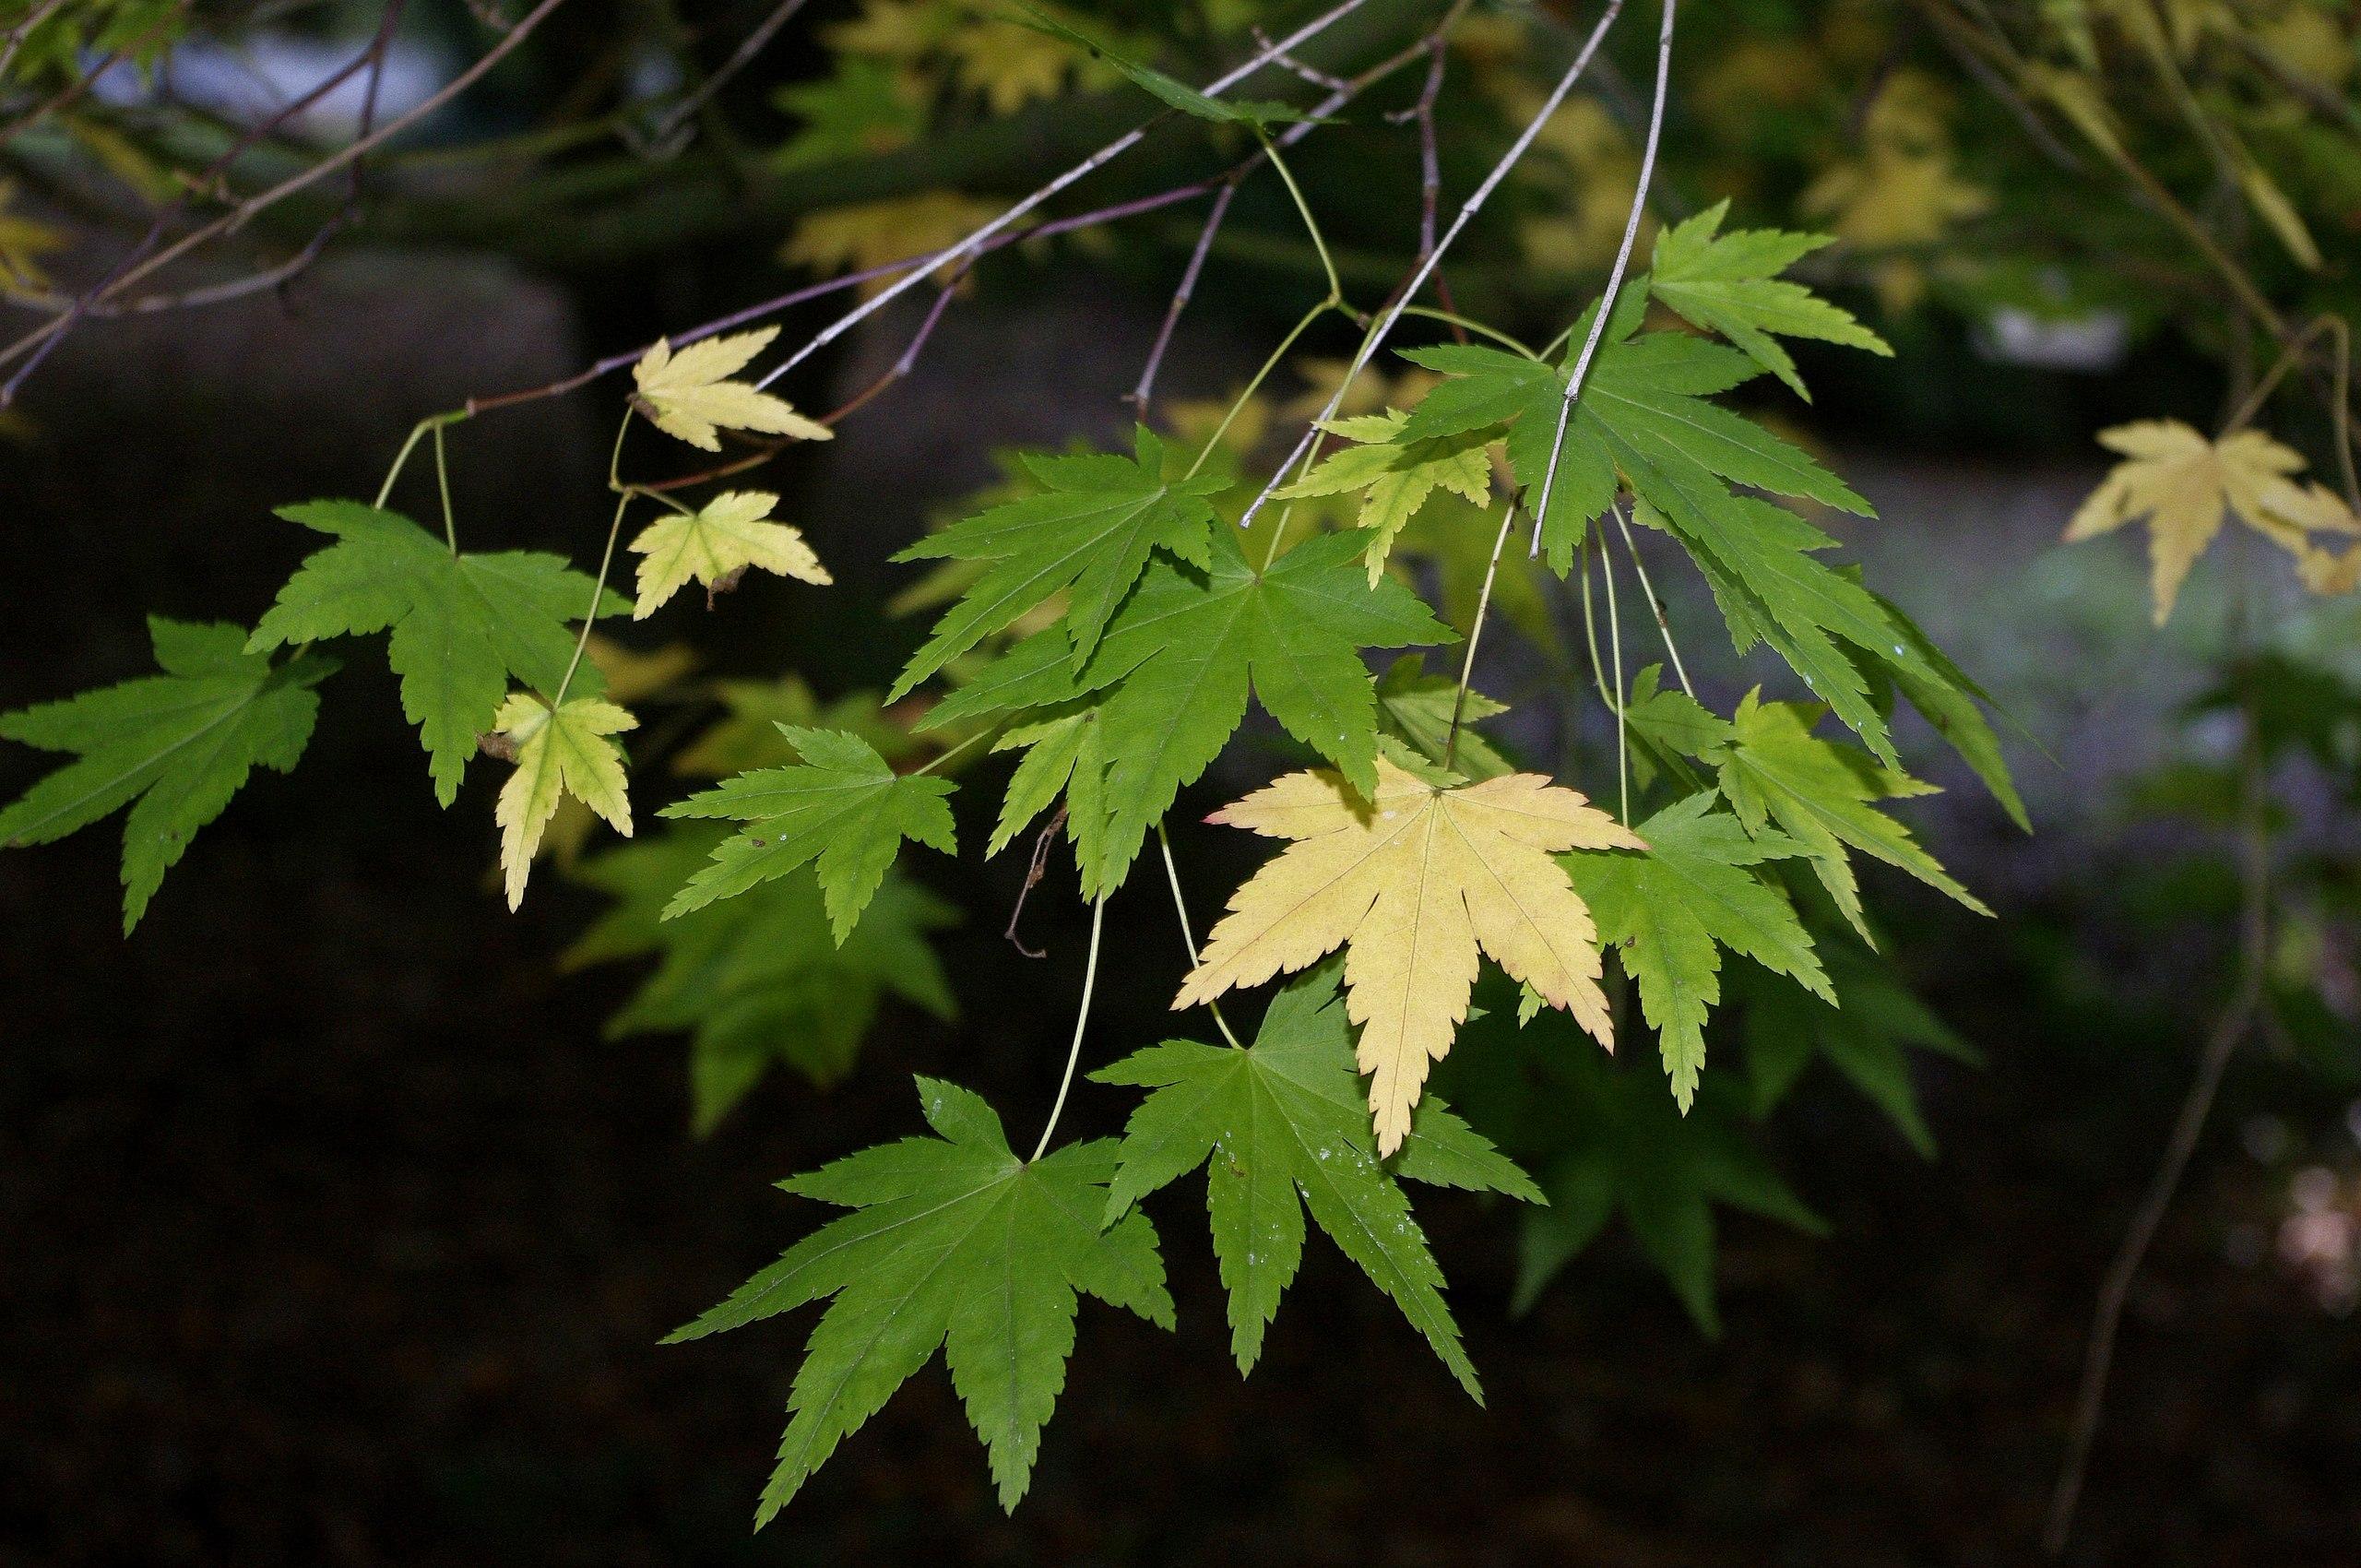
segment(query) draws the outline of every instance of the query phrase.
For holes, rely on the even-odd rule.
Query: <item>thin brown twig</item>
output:
[[[1217,192],[1166,311],[1134,389],[1126,396],[1143,420],[1146,417],[1154,383],[1177,329],[1178,323],[1192,297],[1207,256],[1243,178],[1242,172],[1226,179]]]
[[[179,0],[175,6],[131,41],[108,52],[63,89],[4,127],[0,127],[0,146],[89,91],[101,77],[127,57],[135,55],[170,29],[191,6],[194,0]]]
[[[647,138],[652,145],[662,147],[693,116],[699,113],[734,76],[742,71],[804,5],[807,0],[785,0],[751,31],[729,58],[659,121]]]
[[[1408,113],[1418,125],[1421,177],[1418,257],[1422,261],[1432,254],[1436,246],[1441,188],[1441,174],[1436,108],[1444,78],[1447,57],[1447,39],[1440,32],[1430,37],[1430,62],[1418,100]],[[1435,267],[1432,279],[1439,305],[1455,316],[1460,314],[1442,268]],[[1465,346],[1469,340],[1465,326],[1453,320],[1449,326],[1455,341]]]
[[[1143,197],[1132,198],[1030,227],[1004,229],[976,248],[971,261],[1026,240],[1039,240],[1145,213],[1219,192],[1268,159],[1259,146],[1228,171]],[[789,291],[668,337],[675,348],[749,325],[799,305],[861,284],[932,267],[948,253],[937,250],[916,254]],[[570,375],[535,386],[469,398],[462,408],[470,415],[564,395],[636,362],[647,350],[644,345],[603,358]],[[1309,117],[1289,125],[1275,138],[1282,148],[1291,146],[1317,128],[1318,121],[1418,58],[1429,47],[1425,39],[1363,70],[1346,83],[1349,89],[1315,105]],[[1440,26],[1444,29],[1467,8],[1471,0],[1456,0]]]
[[[1046,950],[1028,947],[1019,933],[1019,923],[1029,895],[1046,875],[1048,858],[1058,834],[1068,819],[1068,806],[1062,802],[1053,815],[1037,835],[1026,874],[1003,935],[1022,955],[1029,958],[1039,959],[1047,956]]]
[[[1411,302],[1440,265],[1442,255],[1477,215],[1493,192],[1521,160],[1590,65],[1621,10],[1623,0],[1608,0],[1597,20],[1539,107],[1460,208],[1430,253],[1422,258],[1396,289],[1390,301],[1368,330],[1330,398],[1308,423],[1301,436],[1245,508],[1239,526],[1248,527],[1298,463],[1305,460],[1323,434],[1323,426],[1335,416],[1351,385],[1380,350]],[[1453,16],[1465,7],[1453,6]]]
[[[2241,751],[2241,932],[2238,980],[2206,1039],[2195,1076],[2177,1117],[2163,1158],[2103,1281],[2094,1311],[2066,1453],[2040,1543],[2053,1560],[2064,1553],[2103,1414],[2116,1343],[2131,1287],[2171,1206],[2214,1103],[2226,1066],[2236,1046],[2248,1036],[2261,1009],[2269,948],[2269,844],[2261,758],[2249,713]]]
[[[1130,151],[1173,111],[1168,111],[1130,130],[1074,164],[962,239],[926,258],[920,266],[829,323],[753,384],[765,388],[920,281],[926,273],[980,252],[998,233],[1026,220],[1047,202]],[[1341,0],[1278,42],[1208,82],[1200,92],[1216,98],[1272,64],[1278,53],[1295,49],[1359,9],[1368,0]]]
[[[389,0],[371,42],[360,54],[240,135],[190,183],[190,190],[158,210],[139,242],[109,267],[98,281],[76,297],[35,349],[0,387],[0,409],[10,405],[18,392],[98,301],[159,245],[172,221],[185,210],[195,193],[218,182],[240,156],[316,104],[357,74],[367,73],[360,126],[361,139],[366,140],[374,124],[385,61],[407,0]],[[296,267],[277,268],[276,282],[284,283],[318,254],[328,237],[357,208],[362,193],[362,162],[352,161],[350,189],[344,208],[329,219],[294,258]]]
[[[531,35],[566,0],[542,0],[485,53],[422,101],[311,166],[282,180],[128,267],[95,295],[102,302],[210,241],[238,230],[255,216],[287,197],[342,170],[459,96]],[[18,359],[69,327],[77,316],[70,312],[52,318],[0,352],[0,364]]]
[[[63,6],[66,0],[42,0],[9,30],[4,43],[0,43],[0,77],[5,77],[31,32]]]

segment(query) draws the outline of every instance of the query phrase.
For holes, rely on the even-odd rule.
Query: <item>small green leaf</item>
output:
[[[400,681],[404,715],[421,729],[436,799],[450,805],[481,735],[490,731],[512,682],[550,695],[564,684],[578,639],[569,624],[584,617],[597,585],[555,555],[529,552],[459,553],[404,516],[350,501],[330,500],[281,507],[277,515],[335,538],[338,542],[307,557],[284,586],[246,645],[252,652],[390,629],[386,659]],[[587,659],[575,671],[569,695],[596,696],[602,683]],[[609,590],[599,600],[601,615],[628,612],[630,601]]]
[[[1165,481],[1161,443],[1143,427],[1139,431],[1136,460],[1104,455],[1061,457],[1026,457],[1026,465],[1047,491],[996,505],[906,548],[896,560],[950,558],[992,563],[938,622],[930,641],[913,656],[887,696],[898,700],[951,659],[1062,591],[1067,594],[1071,667],[1078,671],[1095,650],[1108,622],[1157,550],[1204,569],[1216,516],[1208,497],[1222,486],[1220,479]]]
[[[781,1184],[790,1192],[852,1209],[803,1240],[721,1303],[669,1337],[687,1341],[833,1297],[810,1339],[789,1401],[789,1420],[755,1521],[767,1524],[823,1462],[941,1348],[970,1422],[986,1445],[1001,1505],[1012,1509],[1026,1490],[1043,1427],[1052,1414],[1074,1344],[1078,1294],[1089,1294],[1169,1329],[1174,1320],[1152,1225],[1136,1213],[1101,1229],[1116,1148],[1108,1139],[1060,1148],[1033,1162],[1013,1154],[997,1116],[977,1095],[951,1084],[919,1078],[921,1107],[937,1134],[871,1148]]]
[[[132,803],[125,826],[122,862],[125,934],[136,926],[168,870],[179,861],[193,835],[218,817],[256,766],[291,772],[309,741],[319,705],[312,687],[338,668],[332,659],[302,654],[275,668],[267,657],[246,651],[247,633],[230,624],[196,624],[151,618],[148,630],[161,672],[0,716],[0,736],[45,750],[78,754],[78,758],[42,778],[0,813],[0,843],[10,847],[52,842]]]
[[[1638,984],[1643,1014],[1657,1032],[1675,1101],[1685,1115],[1692,1105],[1705,1049],[1703,1027],[1721,999],[1718,948],[1726,947],[1794,980],[1816,994],[1834,1000],[1811,943],[1784,892],[1749,869],[1770,858],[1803,854],[1802,847],[1767,830],[1751,838],[1732,815],[1713,811],[1714,796],[1704,791],[1667,807],[1635,829],[1650,847],[1645,854],[1613,851],[1579,852],[1561,857],[1569,874],[1596,920],[1602,938],[1619,945],[1624,965]]]
[[[1778,275],[1802,257],[1831,243],[1828,236],[1763,230],[1718,232],[1730,207],[1727,200],[1659,233],[1654,255],[1649,289],[1655,298],[1695,326],[1719,333],[1809,401],[1809,396],[1792,360],[1774,335],[1825,340],[1892,357],[1892,348],[1851,314]]]
[[[1207,1206],[1215,1251],[1228,1298],[1233,1353],[1242,1372],[1252,1370],[1279,1301],[1300,1264],[1305,1212],[1403,1311],[1473,1398],[1482,1394],[1441,1292],[1442,1277],[1394,1177],[1374,1155],[1368,1114],[1354,1069],[1350,1030],[1332,962],[1287,986],[1274,1000],[1253,1045],[1243,1050],[1177,1040],[1148,1048],[1093,1075],[1094,1080],[1151,1088],[1127,1124],[1106,1207],[1109,1219],[1201,1165],[1207,1170]],[[1538,1198],[1533,1182],[1465,1123],[1430,1096],[1418,1108],[1411,1134],[1394,1162],[1399,1174],[1440,1184]]]
[[[567,968],[653,956],[658,962],[637,991],[607,1020],[606,1036],[677,1031],[689,1033],[692,1125],[699,1136],[709,1131],[778,1063],[825,1087],[847,1075],[887,993],[947,1020],[955,1011],[947,980],[928,934],[955,921],[955,910],[908,880],[889,873],[858,925],[840,946],[834,943],[815,872],[808,867],[670,921],[662,918],[663,904],[728,836],[718,824],[685,824],[584,860],[570,874],[616,900],[564,956]]]
[[[841,945],[878,888],[905,839],[914,839],[947,854],[955,853],[955,826],[945,798],[955,788],[948,780],[923,775],[897,775],[870,743],[850,732],[778,726],[806,763],[744,773],[662,810],[664,817],[735,819],[752,826],[721,844],[707,865],[679,890],[665,912],[673,918],[814,862],[835,936]]]
[[[1856,879],[1845,851],[1848,846],[1900,868],[1981,915],[1992,912],[1945,872],[1904,826],[1869,802],[1933,793],[1935,788],[1878,764],[1854,748],[1813,738],[1809,730],[1817,710],[1802,705],[1760,703],[1758,694],[1749,693],[1734,718],[1737,740],[1707,759],[1717,765],[1720,789],[1750,833],[1759,835],[1771,821],[1812,856],[1813,868],[1848,921],[1869,939]]]

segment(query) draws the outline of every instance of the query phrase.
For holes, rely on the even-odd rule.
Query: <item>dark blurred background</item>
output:
[[[1467,1402],[1386,1301],[1318,1241],[1251,1380],[1235,1378],[1192,1184],[1152,1206],[1174,1276],[1178,1339],[1093,1304],[1027,1500],[1003,1518],[940,1365],[919,1375],[758,1538],[747,1532],[809,1315],[677,1348],[655,1343],[816,1220],[771,1181],[911,1127],[913,1070],[971,1084],[1026,1128],[1053,1090],[1083,948],[1077,902],[1054,876],[1026,913],[1035,962],[1000,938],[1022,863],[935,861],[926,877],[967,916],[943,942],[963,1021],[889,1009],[850,1080],[825,1091],[777,1073],[708,1137],[693,1140],[679,1039],[599,1036],[636,974],[554,967],[600,901],[553,874],[510,917],[494,894],[488,772],[438,813],[380,660],[352,659],[296,776],[262,775],[177,866],[136,937],[120,940],[112,829],[0,859],[0,1563],[1078,1563],[1973,1565],[2032,1561],[2099,1277],[2159,1153],[2213,1002],[2221,925],[2148,914],[2153,881],[2185,837],[2126,812],[2117,786],[2181,742],[2175,715],[2217,656],[2223,591],[2201,578],[2174,630],[2152,634],[2135,552],[2052,544],[2098,471],[2087,434],[2128,410],[2196,399],[2201,373],[2165,355],[2089,374],[1997,365],[1957,329],[1904,343],[1908,376],[1831,373],[1807,429],[1883,517],[1846,529],[1845,547],[2023,722],[2010,742],[2039,832],[2025,839],[1931,751],[1925,768],[1955,790],[1911,819],[2001,917],[1985,923],[1872,871],[1916,984],[1987,1064],[1919,1063],[1939,1160],[1926,1165],[1866,1103],[1823,1082],[1772,1130],[1778,1166],[1833,1225],[1825,1241],[1726,1216],[1721,1339],[1705,1340],[1621,1235],[1593,1247],[1525,1320],[1508,1319],[1512,1215],[1456,1193],[1420,1200],[1490,1405]],[[766,258],[561,279],[453,250],[342,254],[290,295],[82,332],[54,357],[0,448],[8,545],[1,709],[144,671],[143,614],[253,617],[306,546],[272,506],[371,488],[411,420],[472,394],[528,385],[779,285]],[[2243,1053],[2131,1303],[2072,1561],[2151,1566],[2361,1562],[2361,1346],[2353,1330],[2353,1253],[2287,1243],[2323,1178],[2354,1191],[2361,1109],[2351,1085],[2261,1046]],[[875,683],[897,653],[872,628],[902,575],[880,564],[937,505],[990,480],[994,444],[1109,435],[1169,282],[1059,285],[1014,270],[952,315],[919,375],[831,445],[771,471],[844,586],[830,597],[751,582],[696,636],[718,672],[805,671],[825,695]],[[473,543],[592,548],[610,387],[477,422],[454,436],[455,484]],[[1264,302],[1210,293],[1192,317],[1171,374],[1180,392],[1223,391],[1269,340]],[[1109,1054],[1160,1036],[1176,956],[1148,941],[1114,953],[1093,1036]],[[848,396],[897,353],[912,318],[890,313],[822,370]],[[1210,833],[1190,853],[1204,909],[1252,856]],[[1068,1117],[1077,1134],[1115,1131],[1129,1097],[1083,1085]],[[0,795],[31,781],[42,759],[8,748]],[[1181,821],[1237,781],[1217,774],[1182,799]]]

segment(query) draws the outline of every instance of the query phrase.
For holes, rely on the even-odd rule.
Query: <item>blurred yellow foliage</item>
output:
[[[1950,101],[1940,84],[1919,71],[1901,69],[1881,88],[1864,117],[1860,154],[1833,162],[1801,196],[1802,209],[1826,220],[1840,239],[1867,251],[1899,251],[1932,245],[1958,220],[1980,214],[1991,205],[1988,193],[1956,173],[1946,119]],[[1924,294],[1927,273],[1918,257],[1896,255],[1875,260],[1869,279],[1888,312],[1905,311]]]
[[[954,192],[941,191],[826,209],[801,219],[782,252],[783,261],[827,275],[866,269],[948,248],[1000,213],[1001,206]],[[862,286],[864,298],[885,285],[886,279]]]

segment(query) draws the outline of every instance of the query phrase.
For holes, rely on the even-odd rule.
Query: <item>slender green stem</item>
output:
[[[1516,517],[1516,505],[1513,502],[1507,505],[1492,550],[1470,628],[1455,694],[1442,764],[1447,770],[1453,767],[1458,737],[1462,727],[1477,653],[1503,552]]]
[[[1291,499],[1283,503],[1271,529],[1261,567],[1266,572],[1275,559],[1292,517],[1295,502]],[[1301,471],[1307,473],[1317,463],[1325,436],[1325,432],[1316,434],[1314,439],[1305,449]]]
[[[1156,829],[1183,940],[1192,968],[1200,963],[1199,953],[1164,820],[1158,817]],[[1209,1000],[1205,1004],[1223,1036],[1233,1048],[1243,1049],[1241,1042],[1227,1022],[1217,1001]]]
[[[1677,676],[1684,692],[1694,698],[1694,692],[1671,630],[1667,614],[1655,593],[1628,520],[1620,505],[1617,504],[1611,507],[1644,596],[1656,623]]]
[[[1585,646],[1596,684],[1602,701],[1612,709],[1615,706],[1613,697],[1608,686],[1596,636],[1592,601],[1589,556],[1591,542],[1586,536],[1582,546],[1582,555],[1579,563],[1581,580],[1581,603]]]
[[[1611,705],[1617,723],[1617,755],[1619,789],[1619,819],[1627,826],[1631,824],[1628,730],[1624,698],[1623,658],[1620,639],[1619,601],[1610,550],[1603,535],[1598,554],[1601,572],[1605,583],[1608,615],[1609,641],[1614,674],[1614,698]]]
[[[1192,478],[1200,470],[1244,408],[1285,358],[1300,336],[1324,314],[1339,305],[1333,295],[1313,305],[1287,331],[1229,406],[1223,418],[1193,459],[1183,477]]]
[[[383,509],[418,443],[431,431],[439,432],[442,427],[467,418],[466,410],[460,410],[431,415],[418,422],[409,432],[385,477],[373,505]]]
[[[591,630],[604,597],[623,517],[636,491],[622,483],[619,473],[620,455],[634,415],[631,407],[626,404],[611,455],[609,485],[617,494],[617,503],[606,538],[591,600],[584,617],[576,646],[551,706],[553,710],[564,706],[571,683],[584,658]]]
[[[438,422],[433,427],[433,439],[438,488],[448,548],[455,557],[460,552],[456,535],[456,525],[450,488],[444,423]]]
[[[1279,152],[1276,144],[1265,135],[1260,138],[1267,158],[1286,186],[1305,225],[1309,238],[1318,256],[1327,281],[1331,302],[1342,304],[1343,291],[1337,270],[1316,220],[1289,167]]]
[[[913,770],[912,776],[921,776],[931,773],[938,767],[986,740],[999,733],[1002,726],[996,723],[945,749],[925,764]]]
[[[2361,476],[2356,476],[2349,414],[2351,371],[2351,338],[2349,326],[2343,317],[2329,314],[2318,317],[2287,342],[2279,357],[2225,423],[2221,434],[2225,436],[2245,427],[2254,419],[2290,370],[2301,362],[2316,341],[2325,335],[2331,344],[2333,386],[2331,397],[2334,444],[2349,506],[2361,514]]]
[[[1049,1119],[1027,1163],[1038,1161],[1046,1152],[1068,1099],[1091,1008],[1100,952],[1105,896],[1093,902],[1093,915],[1086,973],[1067,1061]]]
[[[1490,339],[1525,358],[1537,360],[1541,357],[1536,350],[1517,338],[1469,317],[1449,310],[1409,303],[1402,308],[1400,315],[1434,320]]]

